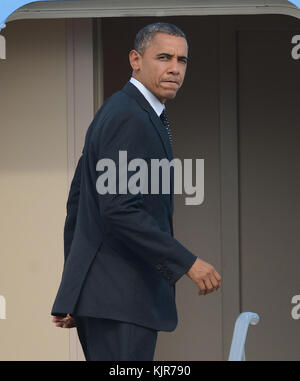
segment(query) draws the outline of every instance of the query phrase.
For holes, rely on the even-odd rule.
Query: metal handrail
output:
[[[245,361],[245,345],[247,334],[249,324],[255,325],[260,321],[258,314],[251,312],[242,312],[238,317],[235,324],[231,347],[228,361]]]

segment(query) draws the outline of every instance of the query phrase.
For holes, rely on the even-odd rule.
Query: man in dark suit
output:
[[[69,328],[75,326],[87,360],[153,360],[158,331],[173,331],[178,323],[175,299],[175,283],[186,273],[198,286],[200,295],[217,290],[221,284],[221,277],[213,267],[192,253],[174,238],[172,223],[174,174],[170,171],[170,193],[161,192],[162,176],[160,171],[159,179],[153,179],[149,163],[153,159],[172,161],[173,157],[172,146],[172,136],[165,108],[165,100],[174,98],[184,79],[187,63],[188,47],[184,33],[174,25],[165,23],[157,23],[145,26],[136,36],[134,48],[128,55],[132,69],[132,78],[122,89],[111,96],[97,112],[87,132],[82,155],[78,163],[69,193],[64,234],[65,263],[61,283],[51,312],[57,326]],[[133,192],[137,183],[133,182],[136,171],[128,171],[124,179],[124,165],[128,166],[131,160],[143,159],[150,170],[142,175],[144,191]],[[159,191],[152,193],[151,183],[159,180]],[[125,161],[120,161],[120,152],[126,152]],[[126,191],[121,186],[126,181]],[[108,171],[104,171],[103,159]]]

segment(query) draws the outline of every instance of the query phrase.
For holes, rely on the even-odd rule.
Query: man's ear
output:
[[[134,72],[138,72],[140,69],[140,65],[141,57],[140,53],[133,49],[133,50],[130,51],[129,56],[129,61],[132,68]]]

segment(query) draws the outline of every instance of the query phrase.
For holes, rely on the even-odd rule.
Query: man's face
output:
[[[185,38],[179,36],[175,36],[162,33],[157,33],[146,48],[143,55],[133,49],[129,54],[130,63],[133,70],[133,77],[140,81],[149,90],[163,103],[168,99],[174,99],[178,90],[182,86],[186,70],[187,62],[187,44]]]

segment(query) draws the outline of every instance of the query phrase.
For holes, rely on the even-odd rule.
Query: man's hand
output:
[[[54,322],[55,323],[57,327],[67,328],[71,328],[76,327],[76,324],[74,318],[68,314],[67,315],[66,317],[60,316],[53,316],[52,322]]]
[[[221,277],[212,265],[204,261],[199,258],[197,258],[193,265],[186,274],[188,276],[195,282],[200,289],[198,293],[200,295],[205,295],[214,291],[218,290],[221,286]]]

